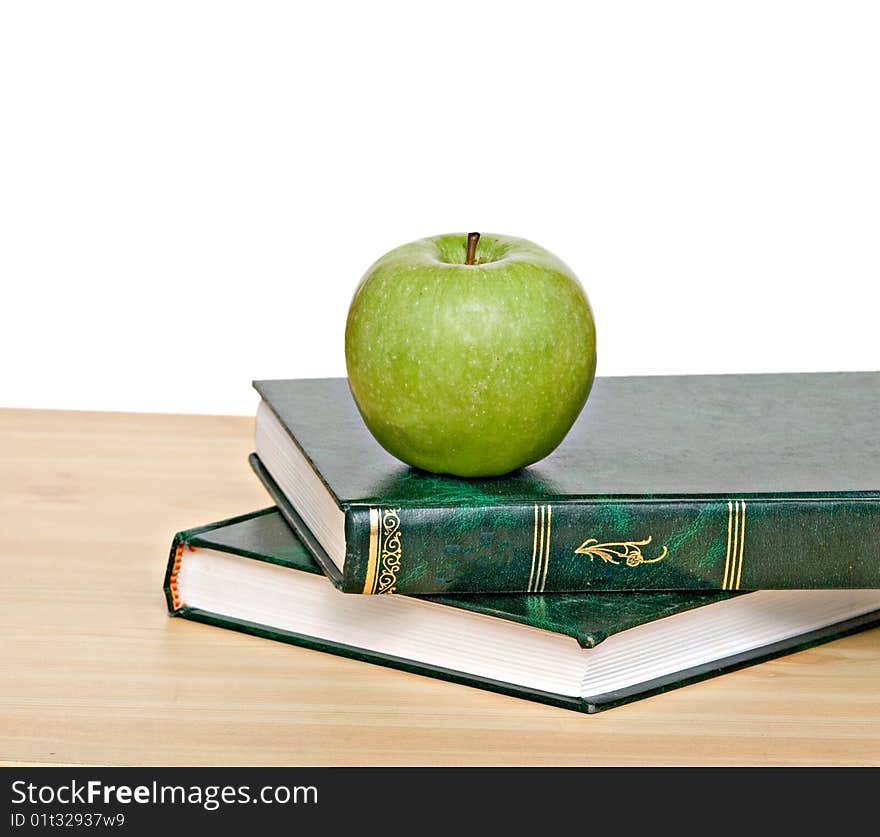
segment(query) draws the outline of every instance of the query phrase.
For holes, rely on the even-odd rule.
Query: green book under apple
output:
[[[880,373],[874,372],[597,378],[586,406],[562,444],[541,462],[499,478],[467,479],[433,474],[405,465],[381,448],[363,423],[344,378],[260,381],[254,384],[262,398],[257,412],[255,450],[250,462],[281,511],[333,583],[344,592],[362,594],[539,593],[593,591],[718,591],[880,588]]]
[[[423,597],[407,596],[346,596],[336,591],[276,508],[270,508],[178,533],[173,539],[164,584],[168,609],[173,615],[284,642],[581,711],[594,712],[808,646],[880,623],[880,590],[829,590],[734,592],[587,593],[546,595],[503,594]]]

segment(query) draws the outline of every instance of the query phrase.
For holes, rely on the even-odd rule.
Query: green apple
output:
[[[542,459],[560,444],[584,406],[594,379],[596,360],[594,319],[586,293],[574,273],[559,258],[531,241],[502,235],[456,233],[421,239],[396,248],[373,263],[358,285],[349,309],[345,335],[345,354],[350,390],[369,430],[386,450],[406,463],[433,472],[469,477],[498,476]]]

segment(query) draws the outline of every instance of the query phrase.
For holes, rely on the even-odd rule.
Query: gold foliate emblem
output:
[[[591,561],[596,557],[601,558],[603,562],[618,565],[624,562],[627,567],[634,567],[644,564],[650,564],[662,561],[669,554],[666,546],[662,546],[662,552],[653,558],[645,558],[640,548],[651,543],[653,536],[649,536],[643,540],[637,541],[600,543],[594,538],[589,538],[575,550],[575,554],[588,555]]]

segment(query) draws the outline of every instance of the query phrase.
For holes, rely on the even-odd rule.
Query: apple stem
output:
[[[480,237],[480,233],[476,232],[470,232],[467,236],[467,252],[465,265],[473,265],[476,263],[475,259],[476,247]]]

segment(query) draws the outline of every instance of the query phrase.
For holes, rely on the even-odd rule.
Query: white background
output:
[[[420,236],[471,228],[532,238],[564,259],[583,280],[597,318],[600,375],[880,369],[880,5],[868,2],[458,3],[4,2],[0,8],[0,406],[248,414],[256,407],[252,378],[344,375],[343,326],[352,292],[365,269],[386,250]]]

